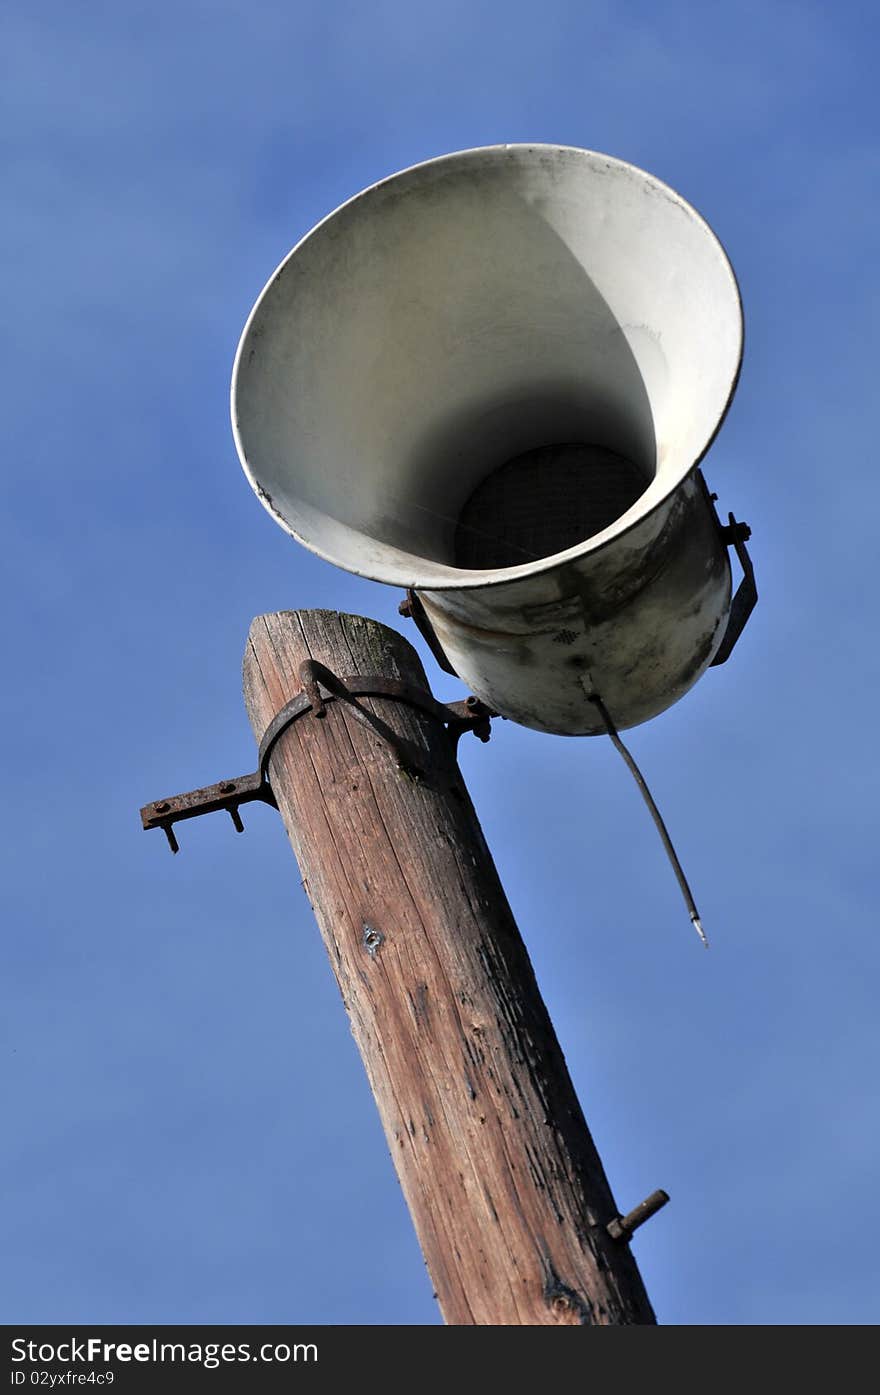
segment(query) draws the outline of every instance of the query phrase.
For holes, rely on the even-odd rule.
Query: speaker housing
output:
[[[631,165],[591,151],[551,145],[502,145],[459,152],[416,165],[364,190],[321,221],[285,258],[256,301],[237,350],[232,383],[233,431],[245,474],[275,521],[316,554],[360,576],[414,590],[455,673],[489,706],[526,727],[572,735],[606,730],[589,695],[597,692],[620,729],[645,721],[678,700],[714,660],[726,632],[732,598],[727,546],[699,469],[735,391],[742,354],[742,310],[735,276],[718,239],[696,211],[668,186]]]

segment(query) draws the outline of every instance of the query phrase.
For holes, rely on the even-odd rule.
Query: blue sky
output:
[[[228,377],[241,326],[272,267],[316,220],[366,184],[420,159],[494,141],[549,141],[601,150],[651,170],[691,200],[721,235],[742,284],[747,350],[739,395],[704,468],[721,506],[750,521],[762,600],[732,660],[630,740],[670,824],[713,945],[701,951],[638,795],[607,741],[551,738],[504,725],[488,747],[463,747],[465,772],[621,1209],[664,1186],[673,1203],[640,1232],[634,1248],[660,1320],[667,1323],[869,1323],[878,1320],[876,934],[876,424],[878,170],[875,7],[855,3],[447,4],[41,3],[8,6],[2,21],[4,189],[4,638],[4,988],[0,1044],[5,1120],[0,1306],[5,1322],[433,1323],[440,1320],[328,964],[278,818],[259,807],[238,839],[223,817],[184,825],[179,858],[139,829],[138,805],[254,766],[238,671],[249,621],[258,612],[317,606],[368,614],[399,627],[396,593],[339,572],[297,547],[259,508],[238,466],[228,422]],[[426,660],[440,697],[462,694]]]

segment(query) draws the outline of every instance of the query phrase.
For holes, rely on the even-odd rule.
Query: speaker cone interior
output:
[[[241,340],[233,381],[233,423],[244,468],[267,508],[299,540],[339,565],[383,581],[436,588],[473,585],[475,572],[508,571],[584,545],[596,546],[631,525],[670,493],[704,452],[721,420],[735,383],[742,344],[738,293],[727,258],[711,230],[685,201],[653,177],[609,157],[564,147],[500,146],[448,156],[409,169],[364,191],[321,222],[284,260],[259,298]]]

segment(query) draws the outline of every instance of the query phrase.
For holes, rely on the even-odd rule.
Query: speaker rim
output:
[[[346,572],[389,585],[436,592],[473,590],[514,583],[598,553],[620,541],[660,510],[700,466],[715,441],[726,418],[740,380],[744,353],[745,325],[741,289],[725,245],[701,212],[674,188],[639,166],[609,154],[582,147],[548,142],[508,142],[465,148],[416,162],[367,185],[328,212],[302,236],[275,267],[260,292],[246,320],[234,357],[230,389],[230,408],[233,439],[243,472],[257,498],[276,523],[308,551]],[[599,541],[594,537],[562,552],[513,567],[495,569],[462,571],[459,577],[405,575],[398,569],[381,564],[371,570],[344,561],[301,533],[279,512],[260,484],[248,460],[240,432],[237,409],[238,379],[251,329],[278,277],[303,246],[342,212],[392,182],[450,163],[496,156],[509,151],[543,153],[563,152],[598,160],[643,179],[693,217],[720,253],[720,262],[730,278],[733,309],[736,315],[737,354],[731,378],[714,426],[699,454],[644,513],[638,513],[624,525]],[[426,574],[432,564],[425,562]]]

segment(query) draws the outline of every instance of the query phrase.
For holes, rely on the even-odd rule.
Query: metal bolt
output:
[[[608,1233],[614,1240],[627,1241],[635,1230],[664,1206],[670,1199],[668,1194],[662,1190],[657,1190],[625,1216],[618,1216],[608,1223],[606,1227]]]

